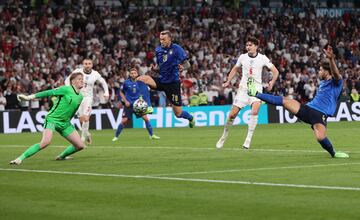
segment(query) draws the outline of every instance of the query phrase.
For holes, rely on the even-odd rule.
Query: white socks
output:
[[[86,140],[87,136],[88,138],[89,132],[89,121],[85,122],[83,122],[82,125],[82,131],[81,138],[83,141]]]
[[[250,145],[254,131],[256,127],[258,120],[258,115],[251,115],[250,117],[250,121],[248,125],[248,131],[247,136],[243,145],[244,148],[248,149],[250,146]]]
[[[221,137],[217,143],[216,146],[216,148],[220,149],[221,148],[222,148],[228,135],[228,131],[229,127],[233,124],[233,119],[228,118],[226,124],[225,124],[223,133]]]

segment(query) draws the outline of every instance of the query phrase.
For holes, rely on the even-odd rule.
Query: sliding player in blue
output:
[[[330,141],[326,136],[326,127],[327,123],[326,120],[328,116],[333,116],[336,110],[338,97],[341,94],[343,82],[342,78],[336,65],[335,58],[332,47],[330,45],[326,45],[323,50],[328,60],[322,62],[320,66],[319,75],[320,80],[321,80],[319,88],[316,95],[313,100],[303,106],[297,101],[284,97],[267,94],[258,93],[253,82],[249,82],[248,89],[248,93],[250,96],[254,96],[270,104],[278,106],[283,106],[290,112],[296,115],[301,120],[311,125],[317,140],[326,151],[334,158],[347,158],[350,156],[343,152],[335,151]]]
[[[152,127],[146,114],[152,113],[152,110],[150,98],[148,86],[144,83],[136,80],[139,75],[136,68],[132,68],[130,71],[130,78],[125,81],[121,91],[120,90],[120,95],[125,104],[123,109],[122,120],[115,133],[115,137],[111,141],[117,141],[120,134],[122,130],[127,123],[131,121],[132,115],[134,113],[133,108],[133,103],[141,97],[148,103],[148,109],[144,115],[135,115],[138,117],[142,117],[145,122],[146,127],[148,131],[150,139],[154,139],[156,140],[161,138],[153,134]]]

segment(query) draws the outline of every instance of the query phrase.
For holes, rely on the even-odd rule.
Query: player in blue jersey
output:
[[[327,58],[327,61],[323,61],[320,66],[319,75],[320,80],[321,80],[319,88],[316,95],[312,101],[302,106],[298,101],[290,99],[286,97],[276,96],[268,94],[263,94],[257,92],[253,82],[250,82],[248,86],[248,92],[250,96],[254,96],[268,103],[279,106],[280,105],[285,107],[290,112],[297,116],[301,120],[311,125],[317,140],[325,150],[329,152],[332,157],[337,158],[349,158],[348,154],[341,152],[336,152],[328,138],[326,136],[326,127],[327,123],[326,120],[328,116],[333,116],[336,110],[338,97],[341,94],[343,82],[342,78],[336,65],[335,58],[332,47],[330,45],[326,45],[323,50]]]
[[[153,89],[165,92],[167,99],[171,102],[172,106],[175,116],[179,118],[183,118],[189,120],[189,124],[190,128],[194,128],[195,122],[194,117],[186,111],[182,111],[182,105],[180,85],[180,81],[179,72],[185,69],[190,68],[190,64],[187,56],[183,48],[179,45],[172,42],[171,32],[167,30],[160,32],[160,46],[156,47],[155,51],[156,55],[156,59],[157,65],[151,67],[153,71],[159,72],[159,77],[153,77],[145,75],[138,77],[138,80],[143,82],[150,86]]]
[[[150,109],[152,109],[151,104],[148,86],[144,83],[136,80],[139,75],[136,68],[132,68],[130,71],[130,78],[125,81],[121,90],[120,95],[125,104],[122,116],[122,120],[116,131],[115,136],[111,141],[117,141],[120,134],[125,125],[130,121],[134,112],[133,109],[133,104],[140,96],[147,102]],[[159,139],[161,138],[153,134],[152,127],[146,114],[144,115],[137,115],[137,117],[142,117],[145,122],[146,127],[148,131],[150,139]],[[151,110],[148,110],[147,113],[152,112]]]

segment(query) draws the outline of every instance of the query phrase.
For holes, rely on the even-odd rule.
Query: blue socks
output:
[[[258,98],[270,104],[272,104],[278,106],[282,106],[283,104],[283,97],[279,96],[271,95],[269,94],[259,93],[255,96]]]
[[[335,152],[332,145],[330,141],[326,136],[323,140],[319,141],[318,141],[321,145],[323,148],[324,149],[329,152],[332,157],[334,157],[335,153]]]
[[[182,111],[181,115],[177,118],[181,118],[188,119],[190,121],[194,120],[193,119],[193,116],[186,111]]]
[[[152,127],[149,121],[147,122],[145,122],[146,128],[147,129],[150,136],[154,135],[153,134]]]
[[[115,137],[118,137],[120,134],[123,128],[123,126],[124,125],[120,124],[117,129],[115,135]]]
[[[152,126],[151,126],[150,122],[145,122],[146,126],[147,129],[150,136],[154,135],[153,134]],[[115,137],[119,137],[119,136],[121,132],[124,127],[122,124],[120,124],[117,129],[115,135]]]

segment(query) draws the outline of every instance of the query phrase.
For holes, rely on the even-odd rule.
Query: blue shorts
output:
[[[137,118],[143,117],[142,116],[135,113],[133,109],[133,105],[131,103],[130,107],[127,107],[124,105],[122,116],[122,118],[126,118],[130,120],[132,120],[132,114],[134,113]]]
[[[156,84],[156,90],[160,91],[164,91],[168,100],[169,100],[172,105],[177,106],[181,106],[182,104],[181,95],[180,82],[165,83],[161,83],[159,78],[157,77],[152,77]]]
[[[327,124],[327,116],[323,113],[317,110],[312,108],[307,105],[301,105],[301,106],[297,114],[296,115],[300,120],[311,125],[313,127],[314,124],[319,124],[317,123],[324,125],[326,128]]]

